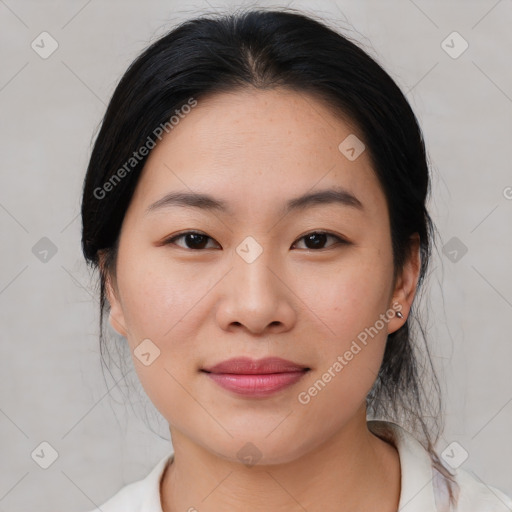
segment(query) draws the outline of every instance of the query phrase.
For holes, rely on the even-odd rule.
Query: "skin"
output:
[[[400,494],[400,463],[396,449],[370,432],[366,423],[365,399],[375,380],[382,361],[387,335],[405,323],[416,289],[420,264],[417,240],[412,239],[410,257],[394,280],[390,229],[386,199],[371,166],[367,150],[351,162],[337,147],[350,134],[359,134],[350,122],[334,115],[329,107],[311,96],[281,89],[265,90],[250,89],[203,98],[150,153],[122,225],[116,272],[107,282],[111,325],[126,338],[133,352],[143,339],[150,339],[161,353],[148,367],[133,356],[135,368],[146,393],[169,424],[175,455],[160,484],[163,512],[188,511],[365,511],[396,512]],[[241,397],[219,387],[199,369],[236,356],[260,357],[279,356],[312,368],[297,384],[264,399]],[[396,301],[402,305],[403,320],[395,316],[307,405],[296,398],[323,375],[366,327],[372,326]],[[341,185],[361,201],[363,210],[340,204],[322,204],[283,216],[280,212],[284,202],[305,193]],[[229,203],[234,215],[178,205],[145,214],[146,207],[172,191],[208,193]],[[264,251],[253,263],[247,263],[235,250],[248,235],[254,238]],[[165,246],[162,241],[189,229],[206,234],[205,248],[196,249],[185,236]],[[309,248],[303,236],[322,229],[349,241],[345,245],[328,236],[318,249]],[[249,441],[262,453],[259,462],[247,468],[236,454]]]

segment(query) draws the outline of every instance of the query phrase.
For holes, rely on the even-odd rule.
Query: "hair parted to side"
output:
[[[82,250],[87,263],[100,271],[100,347],[104,346],[103,317],[110,309],[105,295],[107,279],[115,282],[115,268],[121,224],[147,157],[140,158],[106,194],[98,194],[132,156],[171,116],[194,98],[197,102],[216,93],[252,88],[263,89],[280,88],[310,95],[325,104],[353,127],[366,146],[373,168],[386,197],[389,212],[395,275],[402,268],[410,248],[410,237],[419,234],[421,263],[418,287],[422,284],[426,275],[435,229],[426,207],[431,184],[423,136],[415,115],[400,88],[377,62],[354,42],[313,15],[288,8],[273,9],[249,8],[222,14],[207,14],[181,23],[146,48],[128,68],[116,88],[108,106],[93,148],[83,186],[82,209]],[[428,451],[436,468],[448,478],[450,499],[454,500],[452,475],[440,460],[434,448],[443,428],[441,392],[427,344],[420,351],[417,341],[425,338],[414,304],[407,321],[397,332],[389,334],[382,364],[377,379],[367,398],[368,416],[394,421],[414,432]],[[416,336],[410,324],[411,319],[418,323],[420,336]],[[105,254],[104,265],[99,265],[99,251]]]

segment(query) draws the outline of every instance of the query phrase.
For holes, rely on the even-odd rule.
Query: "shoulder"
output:
[[[468,470],[462,468],[454,469],[449,468],[439,461],[446,471],[446,476],[440,471],[423,445],[410,433],[406,429],[395,423],[381,420],[370,420],[368,426],[372,432],[395,445],[399,453],[402,478],[399,508],[401,512],[512,512],[512,499],[502,491],[484,482]],[[450,488],[452,492],[454,505],[450,505]]]
[[[144,498],[145,490],[144,480],[139,480],[141,481],[134,482],[127,485],[121,489],[113,496],[99,507],[87,512],[139,512],[141,509],[142,502]]]
[[[458,497],[456,511],[459,512],[512,512],[512,498],[497,488],[487,484],[482,481],[468,471],[459,468],[454,475],[458,488]]]
[[[87,512],[162,512],[161,506],[160,485],[162,476],[169,462],[172,462],[174,454],[167,454],[157,463],[145,478],[131,483],[123,487],[113,496],[99,507]]]

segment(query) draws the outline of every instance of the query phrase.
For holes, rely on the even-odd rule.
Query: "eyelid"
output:
[[[203,236],[210,240],[212,240],[219,245],[214,239],[205,233],[200,231],[194,230],[186,230],[175,234],[168,238],[164,239],[161,245],[167,245],[171,244],[176,245],[180,248],[185,250],[199,252],[204,251],[204,249],[198,250],[191,249],[184,247],[182,247],[174,243],[175,240],[180,238],[189,234],[194,234]]]
[[[307,235],[314,234],[323,234],[331,237],[337,239],[337,242],[325,248],[319,249],[302,249],[307,251],[316,252],[321,252],[327,250],[332,247],[339,245],[348,245],[352,243],[343,236],[327,230],[317,229],[319,230],[311,230],[298,237],[294,243],[293,241],[292,247],[299,241],[306,237]]]
[[[337,242],[326,248],[318,249],[302,249],[314,252],[320,252],[328,249],[331,247],[342,244],[343,245],[353,244],[349,240],[342,236],[327,230],[317,229],[319,230],[311,230],[301,235],[293,242],[292,247],[308,235],[313,234],[323,234],[337,239]],[[170,244],[177,245],[177,247],[190,251],[199,252],[206,250],[204,249],[191,249],[180,246],[174,243],[175,240],[187,235],[188,234],[195,234],[205,236],[207,239],[212,240],[219,245],[217,241],[205,233],[197,230],[185,230],[165,239],[162,243],[162,245],[166,245]]]

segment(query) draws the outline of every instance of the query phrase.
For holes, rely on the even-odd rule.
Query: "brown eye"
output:
[[[347,244],[348,242],[340,237],[331,233],[320,231],[315,231],[317,232],[312,232],[300,238],[299,240],[304,240],[306,245],[306,249],[312,249],[314,250],[319,249],[323,249],[326,242],[328,238],[334,239],[338,241],[338,243]],[[337,245],[336,243],[330,245]]]
[[[203,233],[192,231],[188,231],[172,237],[168,239],[163,243],[168,244],[174,244],[186,249],[199,250],[206,248],[207,242],[209,240],[214,240],[208,236]],[[182,239],[183,238],[185,242],[185,246],[180,245],[175,243],[176,240]]]
[[[194,231],[187,231],[174,236],[168,239],[164,243],[164,245],[173,244],[185,249],[198,250],[206,249],[209,240],[213,240],[212,238],[203,233]],[[308,234],[300,238],[299,240],[304,240],[306,246],[305,249],[312,250],[319,250],[327,248],[334,245],[343,244],[349,244],[348,241],[338,236],[328,232],[316,231]],[[329,238],[338,241],[325,248],[325,245]],[[180,239],[184,239],[184,245],[178,244],[175,242]],[[298,243],[296,241],[292,248]]]

